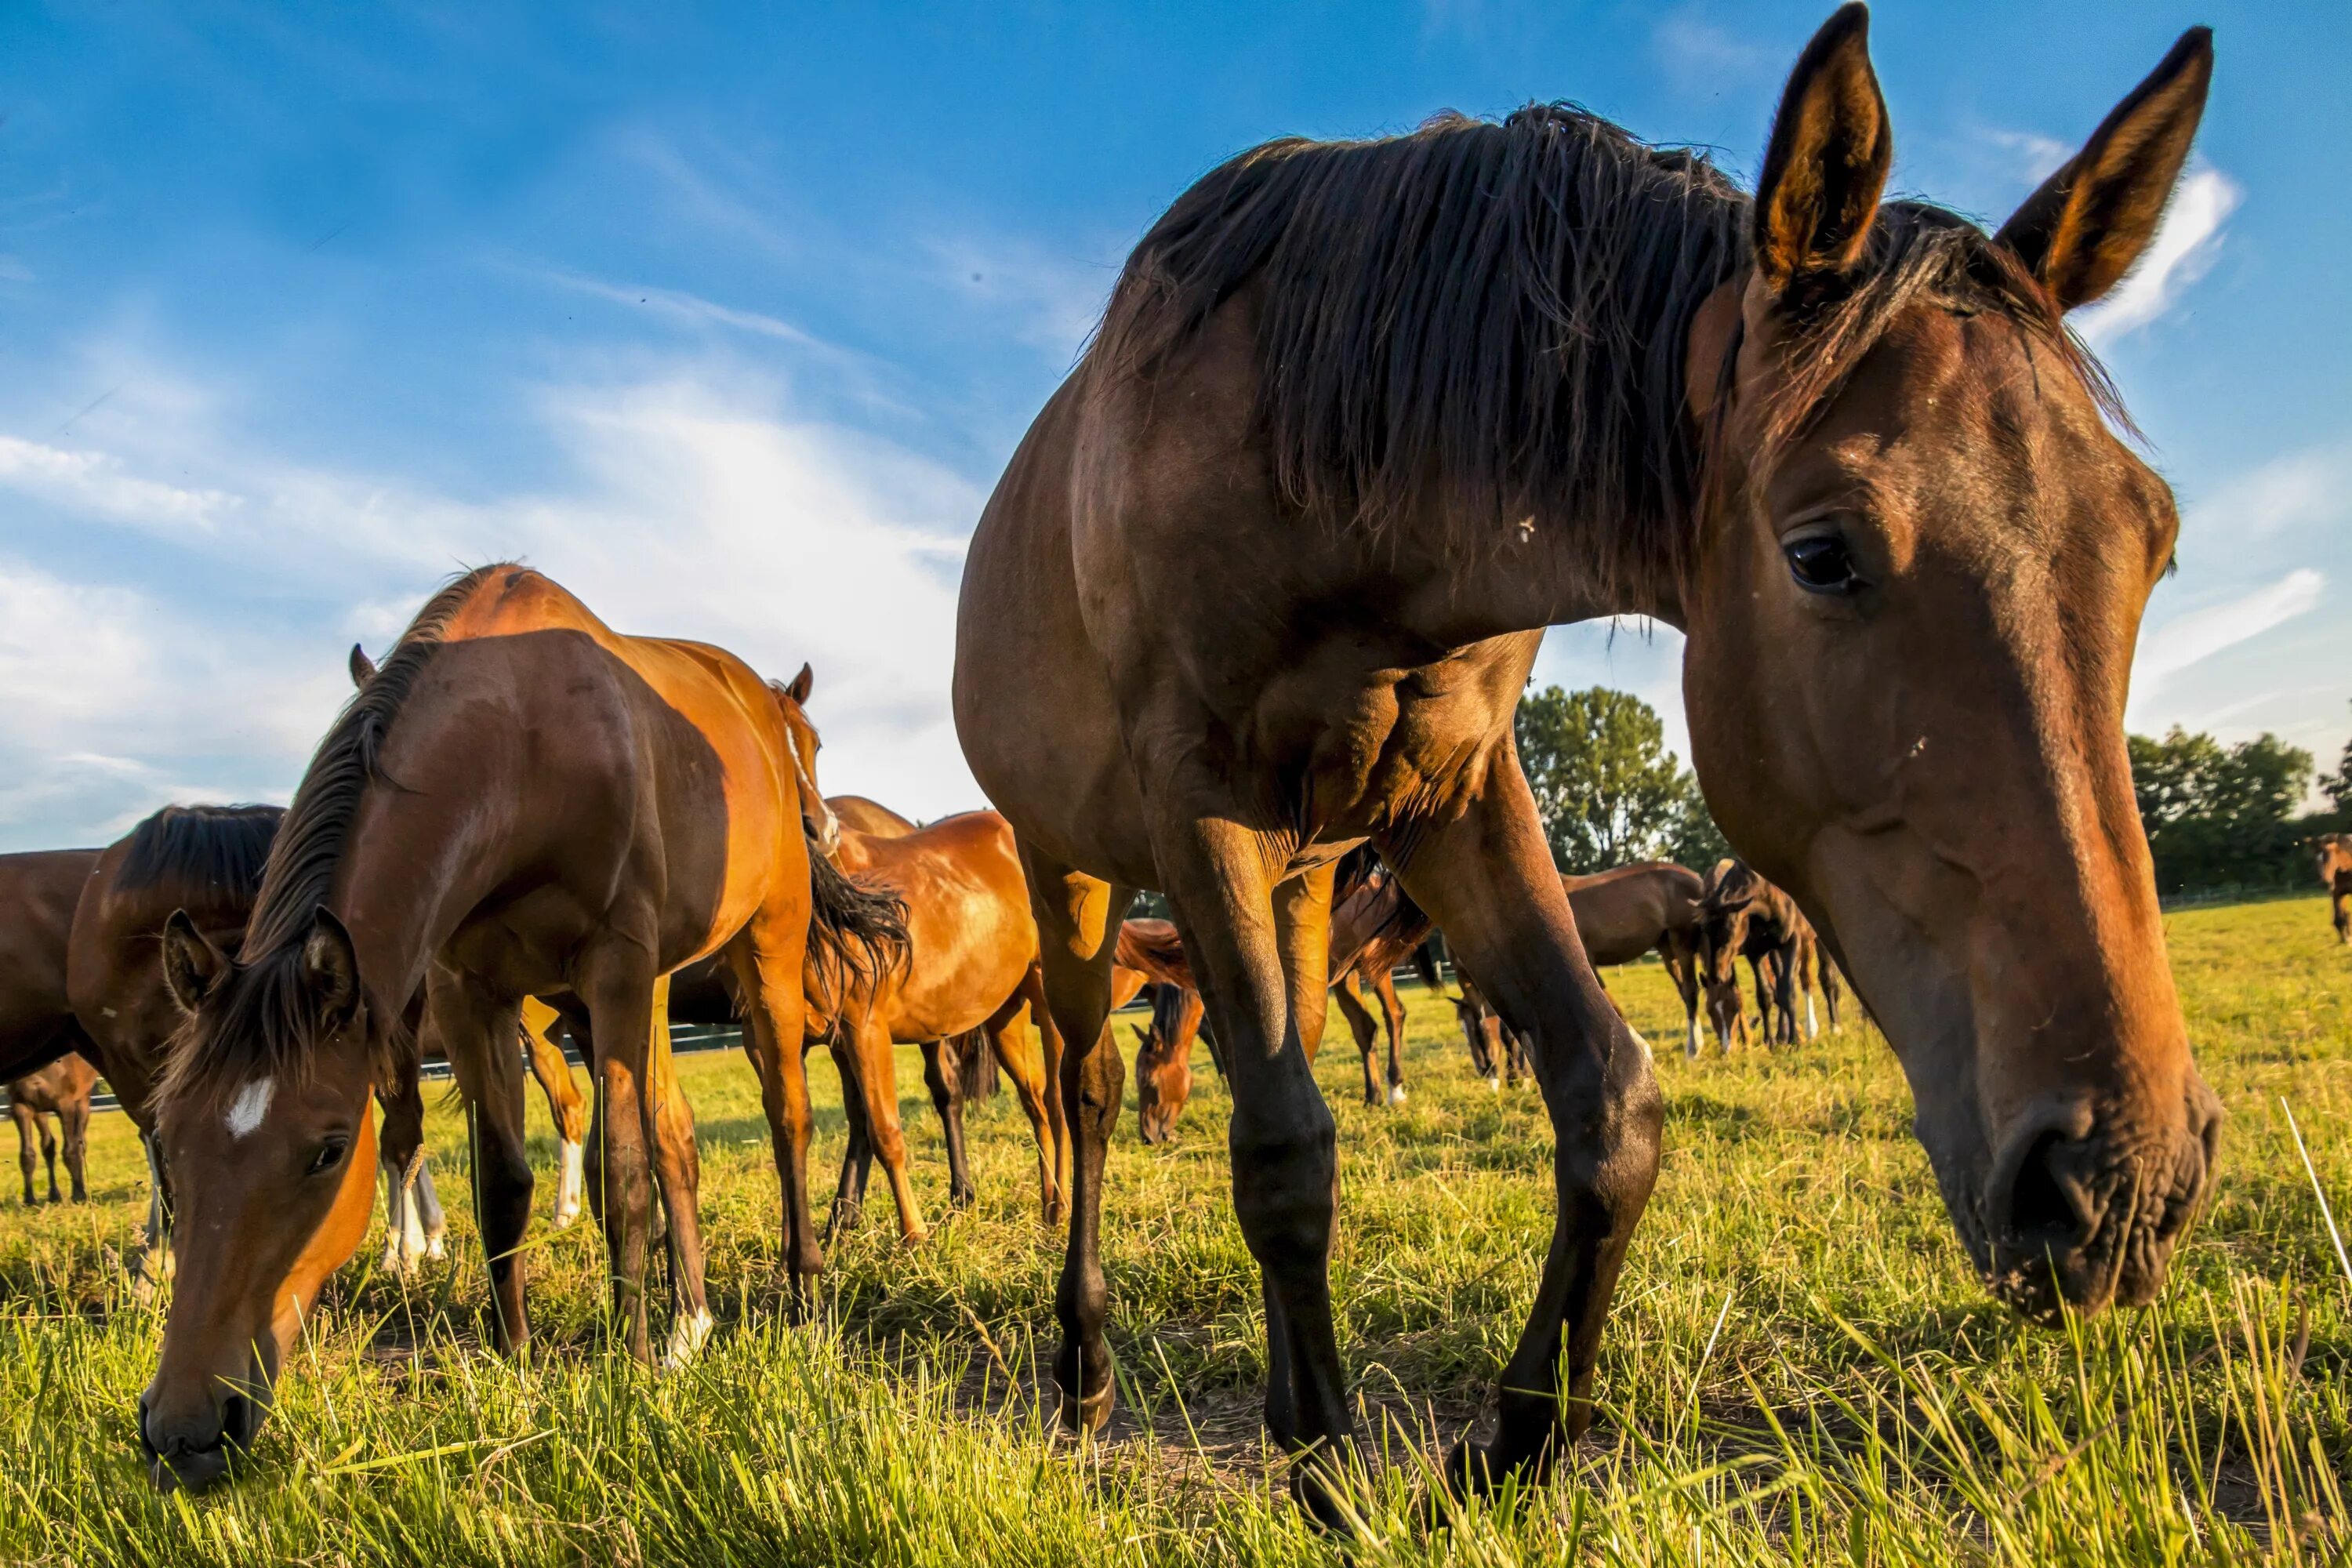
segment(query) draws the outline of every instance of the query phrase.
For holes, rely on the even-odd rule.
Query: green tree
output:
[[[2267,733],[2232,746],[2176,726],[2159,740],[2131,735],[2128,744],[2137,805],[2148,837],[2159,891],[2167,894],[2235,886],[2278,885],[2297,879],[2305,871],[2296,847],[2297,825],[2294,819],[2312,778],[2312,755]]]
[[[1598,687],[1570,693],[1556,686],[1522,697],[1514,725],[1518,752],[1542,818],[1554,860],[1564,870],[1583,874],[1643,859],[1665,858],[1694,864],[1693,856],[1704,855],[1708,865],[1725,850],[1691,776],[1664,745],[1663,725],[1655,710],[1632,694]]]

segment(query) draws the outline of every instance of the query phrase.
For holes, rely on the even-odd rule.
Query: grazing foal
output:
[[[48,1203],[61,1201],[58,1180],[58,1136],[50,1130],[52,1121],[59,1124],[73,1203],[86,1203],[85,1151],[92,1090],[98,1077],[96,1069],[76,1052],[4,1085],[9,1110],[19,1138],[24,1204],[29,1208],[36,1204],[36,1142],[47,1167]]]

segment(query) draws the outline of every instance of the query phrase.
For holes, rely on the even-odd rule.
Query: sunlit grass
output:
[[[1602,1422],[1559,1481],[1428,1528],[1428,1466],[1482,1405],[1526,1311],[1549,1219],[1548,1125],[1533,1092],[1494,1094],[1469,1074],[1445,1008],[1412,990],[1412,1100],[1400,1111],[1362,1108],[1344,1026],[1334,1018],[1321,1075],[1341,1128],[1343,1212],[1334,1279],[1368,1439],[1357,1559],[1372,1562],[2108,1563],[2352,1561],[2352,1297],[2314,1185],[2352,1217],[2352,957],[2335,947],[2318,900],[2189,911],[2168,921],[2192,1040],[2231,1113],[2220,1193],[2160,1305],[2047,1333],[1992,1308],[1969,1273],[1909,1128],[1909,1099],[1885,1043],[1859,1027],[1790,1052],[1658,1061],[1669,1107],[1665,1163],[1627,1272],[1601,1365]],[[0,1213],[0,1559],[62,1563],[1325,1562],[1336,1549],[1300,1524],[1258,1439],[1259,1289],[1230,1211],[1222,1130],[1227,1101],[1202,1053],[1194,1102],[1173,1147],[1144,1150],[1126,1124],[1111,1158],[1106,1252],[1126,1405],[1109,1442],[1082,1447],[1053,1436],[1046,1390],[1058,1243],[1037,1226],[1028,1128],[1008,1096],[972,1112],[982,1202],[912,1253],[898,1248],[879,1183],[863,1232],[834,1252],[820,1326],[786,1327],[774,1279],[776,1193],[750,1073],[731,1054],[681,1064],[704,1137],[704,1214],[721,1332],[696,1368],[656,1379],[606,1350],[600,1245],[588,1228],[532,1234],[533,1361],[515,1366],[483,1352],[486,1274],[471,1242],[456,1110],[436,1104],[430,1126],[454,1219],[451,1259],[404,1288],[355,1262],[320,1318],[245,1475],[205,1499],[159,1499],[146,1484],[130,1414],[153,1360],[159,1320],[121,1291],[111,1259],[134,1243],[144,1172],[120,1117],[98,1119],[88,1207]],[[947,1184],[937,1129],[909,1052],[900,1077],[919,1194],[938,1224]],[[1612,973],[1612,989],[1654,1042],[1679,1042],[1680,1008],[1648,965]],[[819,1058],[820,1170],[839,1154],[838,1094]],[[551,1174],[552,1139],[534,1105],[534,1158]]]

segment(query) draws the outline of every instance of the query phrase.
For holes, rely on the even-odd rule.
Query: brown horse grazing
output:
[[[1488,1003],[1470,977],[1457,971],[1460,994],[1450,997],[1475,1072],[1498,1092],[1507,1080],[1514,1089],[1535,1070],[1524,1037],[1509,1026]]]
[[[87,1044],[68,994],[66,981],[71,929],[77,902],[100,852],[93,848],[0,854],[0,1083],[29,1075]]]
[[[2333,925],[2340,943],[2352,943],[2352,835],[2329,834],[2313,840],[2319,879],[2329,889]]]
[[[1503,1373],[1496,1435],[1452,1461],[1459,1482],[1546,1471],[1591,1418],[1591,1382],[1610,1300],[1656,1172],[1662,1109],[1649,1064],[1585,960],[1509,736],[1542,626],[1632,613],[1680,627],[1696,773],[1730,842],[1812,916],[1902,1056],[1954,1226],[1999,1296],[2036,1313],[2149,1299],[2206,1186],[2219,1106],[2190,1067],[2120,723],[2135,633],[2178,526],[2167,487],[2108,427],[2115,398],[2063,317],[2113,288],[2151,239],[2202,111],[2210,35],[2194,30],[1995,237],[1925,203],[1880,201],[1893,150],[1858,4],[1837,12],[1798,59],[1751,198],[1697,154],[1653,149],[1572,106],[1532,105],[1499,125],[1445,115],[1401,138],[1261,146],[1207,174],[1150,230],[1124,268],[1096,339],[1015,452],[969,547],[959,624],[955,716],[976,779],[1017,829],[1036,905],[1077,1151],[1056,1371],[1068,1422],[1098,1426],[1114,1400],[1099,1242],[1102,1161],[1123,1069],[1102,1041],[1113,933],[1135,888],[1168,895],[1231,1074],[1235,1213],[1265,1277],[1272,1433],[1312,1459],[1294,1478],[1319,1517],[1344,1517],[1326,1486],[1354,1440],[1327,1277],[1335,1211],[1333,1124],[1308,1063],[1322,1020],[1331,861],[1369,837],[1533,1051],[1557,1137],[1555,1230],[1528,1327]]]
[[[1330,921],[1327,973],[1330,975],[1332,997],[1349,1026],[1362,1060],[1365,1105],[1402,1105],[1407,1098],[1402,1056],[1405,1011],[1394,990],[1393,971],[1398,962],[1419,956],[1433,927],[1427,914],[1412,902],[1400,879],[1375,865],[1350,893],[1335,900]],[[1359,985],[1369,985],[1381,1004],[1386,1026],[1387,1053],[1385,1093],[1375,1062],[1374,1023],[1360,994]],[[1434,988],[1433,964],[1423,971]]]
[[[818,803],[785,704],[742,662],[706,645],[618,636],[551,581],[500,564],[466,574],[433,598],[321,742],[272,847],[252,918],[233,957],[177,916],[164,929],[165,976],[191,1018],[170,1054],[158,1106],[161,1143],[181,1185],[180,1271],[156,1375],[141,1399],[141,1429],[159,1485],[211,1481],[258,1427],[278,1363],[320,1287],[364,1234],[377,1162],[369,1090],[397,1079],[415,1058],[399,1035],[405,1003],[423,985],[425,1024],[447,1053],[472,1109],[477,1207],[492,1282],[495,1341],[507,1350],[527,1342],[520,1246],[530,1206],[516,1033],[524,997],[577,994],[593,1023],[614,1320],[638,1359],[652,1359],[644,1283],[653,1180],[661,1181],[676,1319],[671,1353],[689,1353],[709,1331],[692,1169],[663,1139],[648,1072],[654,999],[664,973],[724,948],[744,997],[784,1195],[785,1267],[803,1281],[820,1265],[804,1180],[809,1117],[800,1057],[803,951],[812,939],[890,952],[887,931],[835,924],[796,821]]]
[[[843,1074],[845,1100],[855,1099],[867,1149],[879,1157],[891,1185],[904,1241],[920,1241],[928,1232],[908,1175],[905,1143],[898,1114],[894,1045],[923,1044],[935,1062],[940,1042],[980,1028],[1017,1089],[1038,1145],[1041,1207],[1050,1223],[1060,1218],[1064,1203],[1066,1137],[1047,1076],[1059,1071],[1060,1048],[1045,1010],[1035,928],[1010,826],[993,812],[956,815],[910,833],[868,834],[843,826],[831,858],[845,874],[902,902],[908,942],[904,963],[845,973],[832,954],[813,955],[806,978],[807,1039],[829,1044]],[[851,1223],[864,1184],[854,1136],[828,1231]],[[971,1192],[958,1117],[947,1121],[951,1170],[966,1203]],[[1024,1012],[1042,1022],[1043,1050],[1033,1054],[1020,1026]],[[950,1107],[944,1081],[932,1090],[944,1120]]]
[[[58,1138],[49,1125],[53,1120],[59,1124],[73,1203],[86,1203],[85,1150],[92,1089],[99,1077],[95,1068],[78,1053],[71,1053],[4,1086],[10,1115],[18,1134],[24,1202],[28,1208],[36,1204],[36,1142],[47,1166],[48,1203],[61,1201],[57,1174]]]
[[[159,962],[163,928],[175,910],[184,910],[215,945],[226,950],[240,942],[284,809],[270,805],[170,805],[152,814],[97,857],[74,911],[67,969],[68,997],[121,1108],[149,1148],[152,1185],[144,1247],[130,1269],[135,1284],[151,1284],[168,1261],[169,1186],[152,1149],[153,1096],[168,1043],[183,1021]],[[405,1274],[424,1257],[440,1257],[446,1224],[421,1155],[423,1102],[412,1079],[377,1089],[385,1114],[381,1142],[387,1179],[385,1268]],[[577,1141],[585,1123],[584,1103],[556,1050],[526,1037],[526,1047],[562,1136]],[[555,1223],[565,1226],[579,1207],[576,1142],[562,1151]],[[404,1015],[404,1028],[416,1034],[421,998]]]
[[[1174,923],[1144,917],[1122,921],[1115,942],[1108,1011],[1124,1006],[1147,985],[1153,987],[1151,1026],[1133,1027],[1139,1042],[1135,1059],[1139,1138],[1148,1146],[1168,1140],[1188,1100],[1192,1082],[1191,1056],[1206,1011]]]
[[[1656,951],[1686,1010],[1686,1052],[1696,1055],[1699,1034],[1700,914],[1704,879],[1688,868],[1668,862],[1642,862],[1588,876],[1563,876],[1563,887],[1589,961],[1597,970],[1631,962]]]
[[[1734,964],[1744,956],[1749,963],[1758,995],[1762,1037],[1769,1044],[1790,1044],[1821,1033],[1813,1001],[1816,967],[1833,1031],[1839,1025],[1839,989],[1832,964],[1820,955],[1818,934],[1790,897],[1737,859],[1727,858],[1711,870],[1699,900],[1696,928],[1697,963],[1704,976],[1710,1014],[1722,1049],[1728,1051],[1733,1035],[1745,1040],[1746,1027]],[[1797,1025],[1796,998],[1802,994],[1807,1022],[1801,1037]],[[1696,1056],[1696,1031],[1694,1026],[1687,1054]]]

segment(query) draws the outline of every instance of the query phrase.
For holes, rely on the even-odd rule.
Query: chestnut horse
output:
[[[414,1059],[399,1028],[407,1000],[423,985],[426,1026],[448,1055],[472,1108],[477,1209],[489,1266],[497,1345],[517,1351],[528,1341],[519,1248],[530,1199],[515,1032],[525,996],[576,994],[593,1023],[614,1321],[635,1355],[652,1360],[645,1282],[653,1180],[661,1182],[674,1306],[671,1354],[689,1353],[709,1332],[692,1167],[663,1138],[647,1077],[656,984],[667,972],[723,948],[748,1005],[747,1048],[759,1070],[783,1193],[784,1268],[802,1283],[820,1266],[804,1179],[809,1116],[801,1058],[803,952],[812,940],[894,957],[885,925],[835,923],[796,821],[814,804],[813,760],[781,698],[736,658],[701,644],[619,636],[546,577],[504,563],[467,573],[432,598],[320,743],[271,849],[252,918],[233,957],[180,916],[164,928],[165,976],[191,1017],[169,1056],[159,1104],[159,1137],[180,1187],[179,1275],[156,1374],[141,1400],[140,1425],[159,1485],[215,1479],[259,1426],[278,1366],[325,1279],[365,1233],[377,1160],[368,1095]]]
[[[1109,1008],[1126,1006],[1147,984],[1152,988],[1150,1026],[1131,1026],[1138,1040],[1136,1061],[1139,1136],[1146,1145],[1155,1145],[1169,1138],[1190,1096],[1192,1048],[1201,1031],[1205,1009],[1174,923],[1149,917],[1122,921],[1114,945]]]
[[[2352,835],[2334,834],[2321,836],[2314,841],[2319,879],[2329,891],[2333,926],[2340,943],[2352,943]]]
[[[53,1120],[60,1125],[72,1202],[86,1203],[85,1152],[91,1094],[99,1074],[90,1063],[75,1051],[4,1086],[9,1110],[19,1138],[24,1203],[28,1208],[36,1205],[36,1142],[47,1166],[48,1203],[60,1202],[58,1176],[58,1137],[49,1127]]]
[[[1334,1125],[1308,1063],[1324,1016],[1331,862],[1369,838],[1531,1048],[1557,1137],[1555,1226],[1529,1322],[1501,1376],[1499,1426],[1448,1465],[1459,1483],[1544,1473],[1585,1426],[1606,1310],[1656,1173],[1663,1106],[1648,1061],[1585,959],[1511,742],[1512,714],[1547,625],[1631,613],[1681,628],[1696,775],[1729,841],[1812,916],[1903,1058],[1953,1224],[1994,1292],[2036,1314],[2150,1299],[2206,1186],[2219,1107],[2190,1066],[2120,722],[2135,634],[2178,528],[2167,486],[2108,426],[2116,397],[2063,317],[2113,288],[2152,239],[2203,109],[2210,34],[2193,30],[1995,236],[1924,202],[1881,202],[1893,149],[1858,4],[1837,11],[1795,64],[1751,197],[1697,153],[1654,149],[1573,106],[1531,105],[1498,125],[1445,114],[1399,138],[1260,146],[1202,177],[1138,244],[1087,351],[1015,451],[967,552],[954,688],[958,730],[977,781],[1017,830],[1036,906],[1076,1150],[1056,1372],[1069,1423],[1098,1427],[1115,1398],[1099,1242],[1103,1158],[1123,1069],[1103,1040],[1113,934],[1137,888],[1166,892],[1230,1072],[1234,1208],[1265,1285],[1270,1430],[1306,1461],[1293,1479],[1319,1518],[1345,1518],[1329,1479],[1355,1442],[1328,1279],[1336,1204]]]

